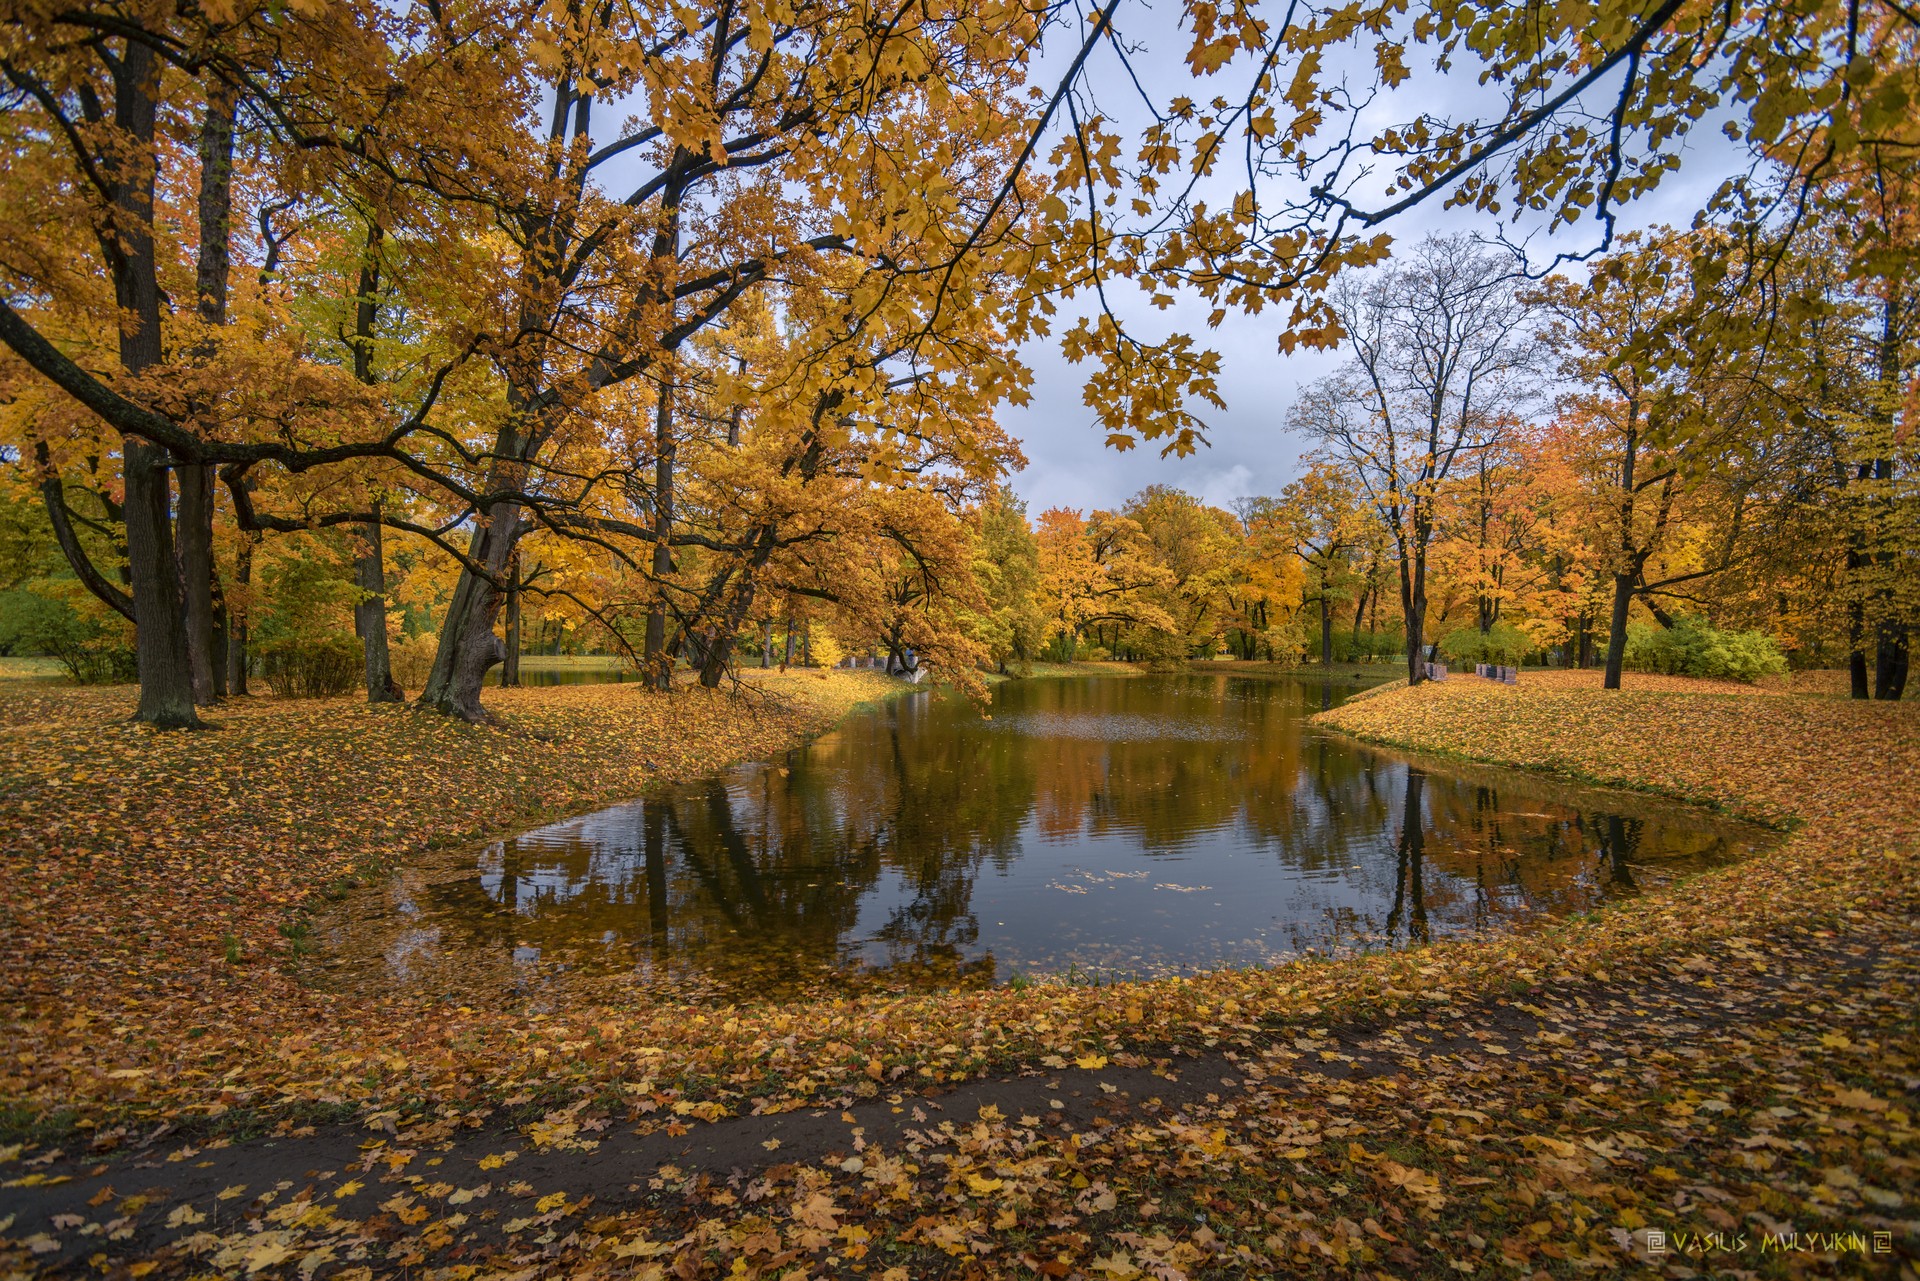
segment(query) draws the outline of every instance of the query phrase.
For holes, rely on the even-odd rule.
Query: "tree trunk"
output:
[[[1403,615],[1406,627],[1405,643],[1409,685],[1417,685],[1425,679],[1423,646],[1424,621],[1426,605],[1423,558],[1415,557],[1411,565],[1403,555],[1401,568]]]
[[[257,535],[249,531],[241,531],[235,557],[235,593],[227,600],[228,638],[226,650],[228,692],[234,696],[248,695],[248,613],[250,609],[252,554]]]
[[[1875,668],[1874,699],[1884,701],[1898,701],[1902,698],[1909,664],[1909,638],[1907,629],[1884,623],[1879,629]]]
[[[200,726],[195,711],[192,664],[188,646],[180,584],[173,553],[167,452],[128,435],[123,438],[128,552],[137,617],[136,651],[141,693],[134,719],[165,728],[194,728]]]
[[[404,696],[392,678],[386,614],[388,591],[384,566],[383,526],[380,522],[381,500],[376,494],[368,503],[375,520],[360,526],[361,546],[356,562],[356,584],[361,594],[354,611],[356,636],[362,641],[364,682],[369,705],[400,701]],[[380,281],[379,252],[384,233],[378,223],[369,221],[355,300],[355,326],[352,354],[355,379],[365,385],[374,385],[373,344],[377,322]]]
[[[487,672],[504,658],[504,648],[494,630],[504,595],[495,585],[503,579],[518,536],[519,506],[509,503],[494,507],[470,540],[468,556],[483,573],[464,567],[455,587],[441,631],[435,662],[419,701],[425,706],[476,723],[490,720],[479,701]]]
[[[522,614],[520,557],[517,552],[510,563],[505,613],[505,632],[502,687],[517,687],[521,685],[520,663],[522,650]]]
[[[1320,602],[1321,628],[1321,656],[1323,666],[1331,668],[1333,660],[1333,646],[1332,641],[1333,627],[1332,605],[1323,585]]]
[[[674,438],[671,385],[663,380],[660,386],[655,428],[654,541],[651,566],[656,592],[663,592],[662,582],[673,573],[674,563],[670,541],[674,512],[675,465],[676,447]],[[666,651],[666,607],[663,596],[648,612],[643,650],[649,679],[660,690],[670,689],[672,658]]]
[[[41,476],[40,488],[52,533],[71,569],[88,591],[132,623],[136,621],[131,595],[113,583],[95,566],[75,530],[65,494],[64,484],[52,464],[50,453],[44,441],[36,441],[34,449]]]
[[[1624,656],[1627,640],[1627,623],[1637,574],[1632,572],[1614,574],[1615,585],[1605,665],[1603,687],[1608,690],[1619,690],[1621,686]]]
[[[392,678],[387,619],[387,585],[384,567],[383,526],[377,520],[360,526],[362,546],[356,561],[356,584],[361,596],[354,609],[355,631],[363,646],[364,679],[368,702],[372,704],[401,701],[404,695]],[[377,500],[373,504],[374,515],[379,515],[380,506]]]
[[[1866,634],[1864,604],[1856,598],[1848,604],[1850,697],[1857,700],[1867,700],[1872,696],[1866,653]],[[1850,551],[1848,555],[1849,572],[1857,569],[1855,553]],[[1860,557],[1859,562],[1864,564],[1864,557]]]
[[[230,265],[231,182],[235,100],[232,88],[216,78],[210,78],[207,89],[208,100],[199,142],[200,177],[197,197],[198,247],[196,266],[196,311],[210,333],[200,352],[203,358],[213,355],[212,330],[226,323]],[[199,706],[211,705],[221,692],[225,673],[215,669],[216,625],[213,592],[214,475],[211,465],[182,463],[176,470],[178,488],[177,545],[194,700]]]
[[[207,465],[180,465],[175,468],[178,484],[178,536],[176,550],[182,593],[194,704],[205,707],[215,702],[214,645],[214,613],[212,592],[214,499],[212,467]]]
[[[123,437],[124,507],[132,595],[137,623],[136,646],[141,693],[134,719],[165,728],[198,728],[182,595],[173,546],[168,453],[130,434]],[[122,368],[134,378],[163,360],[159,299],[152,221],[157,156],[154,144],[160,67],[148,45],[129,40],[114,74],[116,128],[127,138],[129,156],[114,159],[111,222],[101,233],[102,247],[111,269],[119,315],[119,351]]]

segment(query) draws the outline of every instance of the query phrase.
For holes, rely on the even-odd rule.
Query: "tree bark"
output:
[[[1628,572],[1614,574],[1614,593],[1610,619],[1610,627],[1606,657],[1603,687],[1608,690],[1619,690],[1621,686],[1630,605],[1633,598],[1636,573]]]
[[[377,495],[370,499],[370,508],[376,519],[360,526],[361,545],[355,563],[356,585],[361,594],[354,611],[356,635],[362,643],[364,684],[369,705],[401,701],[404,696],[392,677],[387,618],[387,585],[385,572],[383,527],[379,519],[382,501]],[[373,345],[378,317],[380,281],[380,250],[384,236],[379,222],[369,220],[355,301],[355,326],[352,355],[356,380],[371,387],[376,381],[373,360]]]
[[[1880,626],[1876,651],[1874,698],[1883,701],[1897,701],[1902,698],[1909,664],[1909,639],[1907,629],[1888,624]]]
[[[355,631],[363,646],[365,688],[369,704],[400,702],[404,696],[392,677],[387,618],[387,584],[384,566],[383,526],[376,520],[360,526],[362,548],[355,561],[356,585],[361,595],[354,608]],[[374,514],[379,515],[380,505],[377,499],[373,505]]]
[[[198,707],[214,704],[217,694],[214,670],[213,539],[214,500],[212,467],[208,465],[177,465],[178,497],[177,518],[178,534],[176,552],[182,589],[193,698]]]
[[[443,623],[434,666],[419,701],[424,706],[477,723],[490,720],[479,698],[487,672],[504,658],[504,647],[494,630],[504,595],[495,585],[503,580],[518,534],[519,506],[504,502],[491,508],[470,539],[468,557],[478,569],[463,567]]]
[[[230,268],[231,183],[235,98],[232,88],[218,79],[210,79],[207,89],[208,100],[199,142],[200,178],[197,203],[199,245],[196,266],[196,311],[210,332],[200,351],[203,358],[213,355],[212,329],[226,324]],[[178,486],[177,546],[194,701],[201,706],[211,705],[223,690],[225,672],[215,670],[215,634],[213,529],[215,512],[213,467],[208,464],[180,464],[175,468]]]
[[[235,555],[235,593],[227,600],[228,638],[226,653],[228,692],[234,696],[248,695],[248,642],[252,557],[257,535],[244,529],[240,533]]]
[[[520,669],[523,621],[522,615],[520,557],[517,551],[510,564],[506,608],[502,687],[517,687],[521,684]]]
[[[660,385],[655,428],[655,477],[653,501],[654,535],[651,564],[657,592],[664,591],[660,584],[673,573],[674,561],[670,541],[673,525],[676,448],[673,429],[672,385],[663,380]],[[648,610],[643,651],[649,679],[660,690],[670,689],[672,658],[666,651],[667,610],[663,596]]]
[[[174,555],[168,453],[137,436],[123,434],[122,456],[128,555],[137,634],[136,647],[141,693],[134,719],[164,728],[198,728],[180,581]],[[110,224],[100,237],[110,267],[120,316],[119,351],[122,368],[133,378],[162,361],[160,302],[152,223],[155,182],[158,60],[146,45],[130,40],[114,73],[115,124],[134,155],[116,163]]]
[[[1638,444],[1638,404],[1629,403],[1629,416],[1623,442],[1619,475],[1619,496],[1616,509],[1619,522],[1617,555],[1619,559],[1614,572],[1615,586],[1603,682],[1604,690],[1619,690],[1621,686],[1627,624],[1633,589],[1645,556],[1635,557],[1633,534],[1636,500],[1635,482]]]
[[[1401,568],[1403,614],[1406,625],[1406,652],[1409,685],[1416,685],[1425,680],[1423,635],[1427,601],[1425,582],[1425,556],[1416,552],[1409,561],[1403,558]]]

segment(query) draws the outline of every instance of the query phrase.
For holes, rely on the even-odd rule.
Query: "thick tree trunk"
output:
[[[468,556],[487,576],[463,566],[443,623],[434,666],[419,701],[427,707],[477,723],[490,719],[479,702],[487,671],[504,658],[504,648],[494,630],[504,594],[493,585],[503,580],[518,536],[518,506],[513,504],[496,505],[470,541]]]
[[[230,268],[231,183],[235,98],[231,87],[216,79],[209,79],[207,105],[199,141],[200,176],[197,201],[198,247],[196,266],[196,310],[200,320],[209,327],[209,339],[201,348],[203,358],[213,354],[212,330],[226,323]],[[213,595],[214,474],[210,464],[181,464],[176,470],[178,490],[177,545],[194,700],[199,706],[211,705],[223,690],[225,672],[216,669],[216,622]]]
[[[136,646],[141,693],[134,719],[165,728],[197,727],[192,672],[178,570],[174,555],[168,453],[135,436],[123,436],[124,510],[137,635]],[[156,154],[154,143],[160,68],[150,48],[130,40],[115,71],[115,125],[125,138],[129,155],[115,162],[111,223],[100,236],[110,266],[120,315],[119,355],[125,373],[136,377],[162,360],[159,292],[152,223]]]
[[[1909,637],[1906,629],[1884,624],[1879,630],[1875,666],[1874,699],[1884,701],[1899,701],[1903,695],[1909,663]]]
[[[1321,628],[1321,658],[1323,666],[1331,667],[1333,660],[1333,625],[1332,604],[1325,591],[1323,586],[1320,602]]]
[[[130,435],[123,438],[127,546],[137,618],[136,651],[141,693],[135,719],[165,728],[197,728],[192,671],[177,569],[173,552],[167,452]]]
[[[355,631],[362,644],[364,660],[364,681],[368,702],[374,704],[402,701],[403,694],[392,677],[387,618],[387,584],[384,566],[383,526],[376,520],[360,526],[362,545],[356,560],[356,584],[361,596],[354,609]],[[374,515],[378,516],[380,509],[378,501],[373,504]]]

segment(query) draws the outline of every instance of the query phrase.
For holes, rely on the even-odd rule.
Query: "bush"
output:
[[[438,638],[435,634],[422,634],[391,643],[389,648],[390,670],[393,681],[404,690],[418,691],[425,687],[437,654]]]
[[[1719,631],[1697,616],[1679,616],[1673,627],[1664,629],[1631,623],[1623,662],[1629,669],[1674,675],[1725,678],[1752,683],[1763,677],[1786,673],[1787,661],[1773,637],[1761,631]]]
[[[0,593],[0,652],[16,655],[48,656],[57,659],[76,683],[85,685],[126,683],[137,679],[137,662],[132,640],[132,628],[119,617],[99,608],[100,618],[88,615],[65,600],[27,589]]]
[[[365,660],[363,648],[357,639],[343,634],[313,638],[286,638],[263,645],[256,650],[260,674],[274,693],[282,697],[307,698],[335,696],[351,690],[363,677]]]
[[[839,642],[825,627],[809,624],[809,649],[812,665],[821,668],[833,668],[845,657],[846,651]]]
[[[1518,667],[1532,647],[1531,639],[1518,628],[1503,622],[1496,623],[1488,633],[1482,634],[1477,627],[1460,628],[1442,637],[1438,644],[1441,653],[1453,664],[1463,667],[1481,663]]]

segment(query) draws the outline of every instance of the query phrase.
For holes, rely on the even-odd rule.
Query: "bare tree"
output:
[[[1427,238],[1402,262],[1364,279],[1342,281],[1328,296],[1354,357],[1343,369],[1305,388],[1290,413],[1290,426],[1321,441],[1329,457],[1345,465],[1391,535],[1397,552],[1410,684],[1424,678],[1420,659],[1427,600],[1427,558],[1436,523],[1435,496],[1455,465],[1498,443],[1530,395],[1523,378],[1536,348],[1514,263],[1465,236]]]

